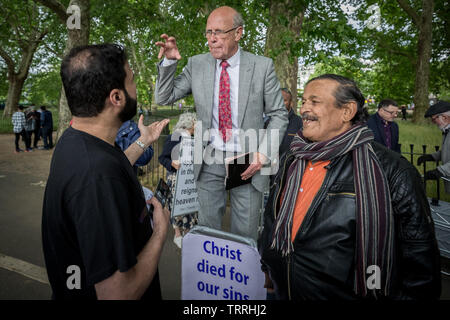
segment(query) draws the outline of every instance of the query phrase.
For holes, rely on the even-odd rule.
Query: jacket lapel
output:
[[[203,79],[205,96],[205,118],[201,120],[203,120],[206,125],[206,129],[210,129],[211,125],[212,114],[213,104],[214,86],[215,76],[215,66],[216,60],[209,54],[206,62],[204,71],[203,75]]]
[[[241,49],[240,61],[239,80],[238,105],[238,127],[242,129],[242,124],[248,101],[254,68],[254,62],[250,60],[246,52]]]

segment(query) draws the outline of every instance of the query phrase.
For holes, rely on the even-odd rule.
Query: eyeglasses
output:
[[[211,30],[207,30],[204,34],[206,38],[210,38],[213,35],[219,38],[224,38],[226,35],[228,33],[240,27],[239,26],[235,27],[226,31],[220,30],[221,29],[213,31]]]
[[[388,113],[392,116],[397,116],[398,115],[398,111],[388,111],[387,109],[383,108],[382,108],[384,111]]]

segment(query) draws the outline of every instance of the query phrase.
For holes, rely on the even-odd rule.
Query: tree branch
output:
[[[379,36],[378,39],[378,44],[384,49],[389,52],[393,54],[400,55],[408,58],[413,65],[417,64],[416,63],[416,60],[414,56],[407,53],[399,49],[396,49],[392,47],[392,44],[386,44]]]
[[[404,0],[397,0],[397,1],[402,9],[410,16],[413,22],[417,27],[418,28],[420,28],[420,18],[416,11]]]
[[[8,67],[8,75],[10,76],[14,74],[15,72],[15,64],[11,57],[10,57],[6,51],[5,52],[1,46],[0,48],[0,55],[4,60]]]
[[[68,17],[67,12],[66,14],[67,9],[60,1],[56,0],[33,0],[34,2],[39,3],[47,7],[55,13],[56,13],[60,20],[61,20],[63,24],[65,24]]]

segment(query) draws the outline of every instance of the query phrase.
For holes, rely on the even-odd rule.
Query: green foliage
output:
[[[61,88],[62,84],[59,72],[59,68],[55,68],[49,71],[38,74],[32,74],[28,77],[24,86],[23,94],[26,98],[29,101],[36,105],[48,105],[57,106],[59,101],[60,93]]]

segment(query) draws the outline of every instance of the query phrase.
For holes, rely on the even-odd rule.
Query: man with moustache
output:
[[[227,197],[224,184],[226,172],[223,162],[225,157],[251,152],[253,160],[247,170],[242,173],[241,178],[245,180],[251,179],[252,182],[230,189],[231,217],[231,232],[256,240],[263,191],[267,188],[270,171],[265,176],[261,172],[262,166],[274,164],[275,157],[267,151],[272,131],[278,130],[280,140],[284,135],[288,121],[272,60],[246,52],[238,46],[243,33],[243,18],[234,8],[224,6],[213,10],[207,20],[205,35],[211,52],[190,57],[183,71],[175,77],[177,62],[181,57],[174,37],[170,37],[165,34],[161,36],[164,40],[155,44],[160,47],[159,59],[164,55],[164,59],[158,67],[158,76],[155,91],[157,104],[168,105],[192,93],[194,99],[198,120],[195,136],[196,143],[200,143],[204,155],[202,163],[194,163],[194,170],[200,205],[199,224],[221,230],[223,216],[225,212]],[[271,118],[267,128],[267,134],[262,135],[259,130],[264,128],[263,114]],[[256,141],[249,141],[243,137],[251,130],[256,133]],[[269,147],[278,150],[278,140]],[[209,161],[208,155],[215,161]]]
[[[136,113],[136,85],[123,48],[112,44],[75,47],[64,59],[61,68],[61,76],[69,107],[73,116],[72,125],[63,134],[57,144],[53,155],[44,197],[42,225],[43,248],[49,280],[52,288],[54,299],[161,299],[157,266],[168,227],[168,213],[163,210],[160,203],[153,197],[149,202],[154,206],[152,227],[142,188],[133,171],[132,165],[148,146],[158,138],[168,119],[144,127],[142,116],[139,120],[140,137],[124,154],[114,141],[122,123],[132,118]]]
[[[413,165],[396,153],[375,142],[372,131],[366,127],[367,112],[364,108],[364,98],[354,81],[338,75],[326,74],[308,81],[304,89],[301,112],[304,128],[294,138],[279,171],[266,208],[264,230],[259,243],[263,266],[267,276],[266,287],[274,288],[278,299],[310,300],[347,299],[439,299],[441,289],[440,278],[439,252],[429,207],[419,174]]]

